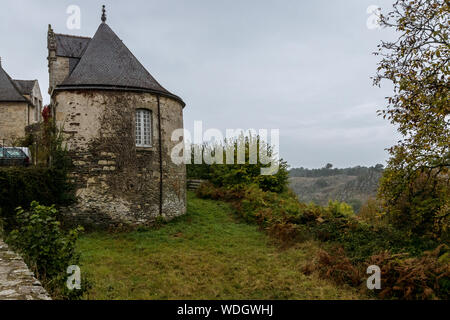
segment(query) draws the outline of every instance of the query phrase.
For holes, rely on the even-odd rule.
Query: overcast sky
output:
[[[388,83],[380,89],[372,86],[371,76],[375,74],[377,58],[372,55],[381,39],[388,39],[393,36],[390,30],[369,29],[367,7],[377,5],[385,11],[391,7],[393,0],[324,0],[304,1],[296,0],[264,1],[260,0],[222,1],[216,0],[74,1],[50,0],[44,1],[2,0],[0,10],[0,52],[3,67],[15,79],[38,79],[45,102],[49,102],[46,37],[48,23],[58,33],[92,36],[100,23],[101,5],[107,5],[108,24],[149,71],[165,88],[183,98],[187,105],[184,111],[185,128],[193,130],[194,120],[203,120],[203,128],[217,128],[225,132],[226,128],[280,129],[280,154],[291,166],[320,167],[329,162],[338,167],[384,163],[387,157],[385,149],[397,141],[398,137],[392,125],[376,115],[376,110],[384,106],[384,97],[391,93]],[[81,28],[72,30],[67,27],[68,5],[78,5],[81,10]]]

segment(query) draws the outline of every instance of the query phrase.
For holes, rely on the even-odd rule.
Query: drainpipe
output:
[[[158,129],[159,149],[159,155],[160,175],[160,190],[159,213],[161,217],[162,215],[163,203],[163,165],[162,160],[163,162],[162,149],[162,135],[161,116],[160,101],[160,97],[161,96],[157,95],[157,99],[158,117]]]

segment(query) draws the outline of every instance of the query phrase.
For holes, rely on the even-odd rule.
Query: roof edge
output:
[[[21,92],[17,85],[11,77],[2,66],[0,62],[0,68],[6,76],[7,80],[9,81],[13,88],[17,93],[20,97],[20,100],[18,97],[17,99],[15,98],[11,100],[7,100],[7,99],[1,101],[4,102],[30,102]]]
[[[64,36],[75,38],[90,39],[92,39],[92,37],[86,36],[81,36],[68,34],[58,33],[54,33],[55,35]]]
[[[35,82],[39,80],[37,79],[13,79],[11,80],[18,81],[31,81]]]
[[[177,101],[181,104],[183,108],[186,106],[186,103],[178,96],[169,92],[162,92],[157,90],[153,90],[144,88],[134,87],[111,86],[101,85],[76,85],[78,86],[70,85],[58,85],[53,89],[52,96],[54,91],[60,91],[67,90],[71,91],[82,90],[94,90],[117,91],[140,92],[155,94],[166,97],[171,98]]]
[[[31,101],[24,97],[24,100],[16,100],[0,99],[0,102],[12,102],[23,103],[30,104],[32,105]]]

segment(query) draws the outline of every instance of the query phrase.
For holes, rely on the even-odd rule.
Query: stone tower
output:
[[[183,109],[185,105],[182,99],[163,88],[142,65],[106,23],[106,16],[103,8],[102,22],[92,38],[81,37],[54,33],[50,25],[48,32],[49,91],[53,115],[57,126],[62,129],[74,167],[71,176],[76,185],[77,204],[67,209],[66,216],[77,222],[88,226],[107,227],[122,224],[145,225],[160,217],[167,219],[184,214],[186,210],[186,166],[174,164],[170,158],[171,148],[180,142],[171,142],[172,131],[183,127]]]

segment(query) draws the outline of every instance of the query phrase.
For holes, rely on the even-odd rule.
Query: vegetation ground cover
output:
[[[311,241],[299,244],[286,249],[282,249],[254,225],[247,224],[238,218],[228,204],[218,201],[199,199],[190,192],[188,198],[188,213],[184,216],[163,225],[158,229],[144,229],[126,233],[92,233],[83,235],[78,241],[78,250],[81,254],[81,270],[88,273],[93,286],[86,298],[91,299],[360,299],[366,297],[355,289],[347,286],[338,286],[313,274],[307,276],[301,271],[318,249],[318,243]]]

